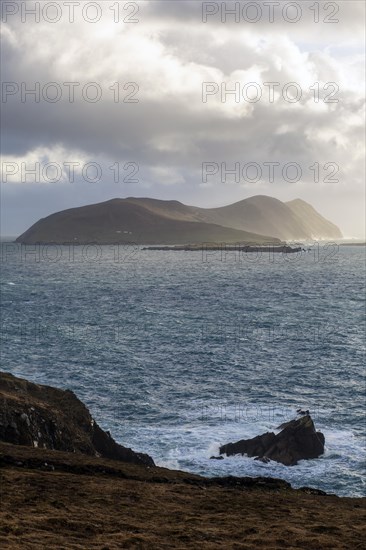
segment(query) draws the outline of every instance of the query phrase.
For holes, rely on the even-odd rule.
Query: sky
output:
[[[60,2],[2,2],[1,197],[1,235],[17,236],[39,219],[60,210],[120,197],[135,196],[174,200],[203,207],[221,206],[255,195],[270,195],[286,202],[298,197],[311,203],[320,213],[338,225],[346,238],[365,237],[365,85],[364,38],[365,5],[363,1],[319,2],[247,2],[151,1],[129,2],[90,1]]]

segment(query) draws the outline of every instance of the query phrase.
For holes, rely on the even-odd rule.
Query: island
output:
[[[228,244],[243,243],[251,245],[282,245],[288,241],[307,241],[317,239],[342,239],[342,234],[339,228],[319,214],[311,205],[299,199],[285,203],[272,197],[264,196],[254,196],[232,204],[215,208],[204,208],[186,205],[176,200],[165,201],[151,198],[117,198],[96,204],[77,207],[54,213],[38,221],[17,238],[18,243],[33,245],[38,244],[102,244],[180,245],[210,243],[224,243]]]

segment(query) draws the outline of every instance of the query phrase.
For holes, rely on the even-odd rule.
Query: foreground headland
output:
[[[158,549],[250,549],[254,548],[273,549],[361,549],[365,535],[365,498],[341,498],[310,488],[294,489],[284,480],[245,477],[207,478],[180,471],[175,471],[155,466],[149,456],[132,452],[124,454],[126,448],[109,447],[97,427],[98,438],[94,439],[94,427],[83,404],[77,405],[73,393],[35,385],[6,374],[0,374],[0,465],[0,544],[1,548],[28,549],[93,549],[116,550],[121,548]],[[37,446],[4,442],[4,438],[27,438],[37,424],[44,426]],[[65,446],[86,445],[85,452],[81,452],[81,447],[70,452],[40,447],[53,441],[57,445],[63,445],[62,432],[67,435]],[[73,437],[70,431],[73,422],[78,423],[87,420],[84,434],[78,433]],[[100,455],[105,453],[117,452],[116,461]],[[69,412],[63,407],[64,403],[73,404],[70,421]],[[65,410],[65,416],[60,415],[60,409]],[[56,422],[52,431],[52,421]]]

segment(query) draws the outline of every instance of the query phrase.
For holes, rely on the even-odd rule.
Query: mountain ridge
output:
[[[114,198],[103,202],[64,210],[40,219],[15,240],[25,244],[50,243],[76,243],[83,244],[93,242],[101,244],[109,244],[133,242],[139,244],[180,244],[210,242],[274,244],[289,240],[332,239],[343,237],[339,228],[319,214],[311,205],[299,199],[285,203],[277,199],[263,195],[257,195],[225,206],[214,208],[203,208],[187,205],[175,200],[162,200],[145,197]]]

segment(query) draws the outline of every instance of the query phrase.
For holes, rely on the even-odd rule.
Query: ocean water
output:
[[[85,402],[100,425],[123,444],[150,454],[158,465],[190,471],[210,476],[229,475],[272,476],[286,479],[295,486],[313,486],[339,495],[360,496],[364,494],[365,418],[364,338],[365,334],[365,248],[310,244],[309,251],[295,255],[188,252],[144,251],[141,247],[95,246],[24,246],[2,242],[2,369],[35,382],[71,389]],[[221,444],[261,434],[294,417],[298,408],[309,409],[317,428],[325,434],[327,452],[319,459],[304,461],[291,468],[274,463],[265,464],[246,457],[230,457],[220,461],[209,460]]]

